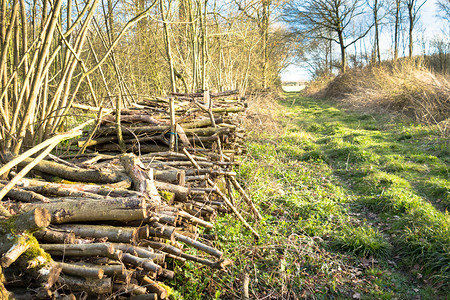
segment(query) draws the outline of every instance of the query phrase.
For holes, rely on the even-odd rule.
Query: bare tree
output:
[[[400,27],[402,19],[402,10],[403,6],[402,4],[402,0],[394,0],[394,7],[392,11],[393,11],[394,19],[394,36],[393,40],[394,44],[394,61],[397,60],[398,56],[398,49],[399,41]]]
[[[240,1],[236,1],[240,11],[242,11],[244,15],[253,21],[257,26],[259,33],[259,39],[262,46],[261,48],[263,61],[262,60],[261,78],[262,76],[263,85],[262,83],[263,88],[267,88],[269,80],[268,70],[269,66],[270,44],[270,24],[274,21],[275,11],[281,3],[278,1],[270,0],[248,1],[242,0]]]
[[[346,49],[367,35],[374,24],[369,24],[364,27],[360,27],[357,32],[352,30],[356,25],[356,20],[362,23],[362,16],[366,14],[366,7],[364,2],[359,0],[292,0],[285,10],[285,19],[293,30],[305,34],[321,39],[328,40],[335,42],[339,45],[341,57],[341,72],[345,72],[347,64],[346,57]]]
[[[432,62],[431,60],[431,65],[438,71],[443,74],[447,74],[450,68],[450,40],[447,33],[443,32],[443,34],[435,36],[431,41],[431,46],[434,50],[435,56],[431,56]]]
[[[370,0],[368,4],[371,9],[373,14],[374,34],[374,42],[372,58],[372,62],[381,62],[380,39],[380,32],[381,22],[384,17],[385,16],[380,15],[381,10],[383,6],[384,5],[383,0],[373,0],[371,3]]]
[[[181,80],[185,90],[203,88],[230,89],[273,85],[277,83],[279,71],[286,63],[287,44],[281,29],[273,26],[275,8],[282,2],[274,0],[247,0],[240,11],[236,4],[218,0],[136,0],[132,1],[114,0],[52,0],[46,1],[0,0],[0,150],[19,153],[23,145],[29,146],[47,139],[55,133],[63,130],[71,111],[72,104],[77,101],[92,101],[92,105],[99,106],[107,102],[117,108],[117,125],[120,129],[120,108],[129,104],[137,97],[150,94],[161,94],[176,87],[176,80]],[[171,60],[172,69],[166,63]]]
[[[160,9],[161,17],[163,25],[164,33],[164,41],[166,50],[167,60],[169,65],[170,75],[171,89],[174,94],[177,91],[176,86],[174,68],[173,63],[171,46],[171,42],[169,34],[170,28],[169,30],[169,25],[166,18],[163,0],[160,0]],[[169,1],[169,9],[170,11],[171,1]]]
[[[310,39],[307,43],[303,43],[305,49],[301,51],[298,55],[304,65],[308,66],[308,69],[313,79],[314,78],[327,77],[332,75],[333,69],[333,42],[329,40],[321,39]]]
[[[409,44],[409,58],[412,58],[413,52],[413,47],[414,43],[413,38],[413,31],[416,24],[419,18],[420,14],[419,15],[420,10],[426,2],[427,0],[422,1],[416,0],[406,0],[406,4],[408,12],[409,30],[408,28]]]
[[[18,153],[24,143],[28,145],[47,139],[51,134],[61,130],[65,119],[83,84],[87,87],[87,91],[91,94],[94,105],[99,105],[91,78],[96,70],[106,61],[121,38],[130,27],[145,16],[150,8],[132,18],[110,42],[101,58],[91,65],[85,55],[85,42],[90,34],[90,27],[100,0],[89,0],[83,3],[59,0],[44,1],[40,10],[27,6],[23,0],[11,1],[10,8],[7,0],[1,0],[1,27],[0,80],[2,87],[0,98],[0,117],[1,121],[0,132],[0,146],[3,151],[8,150]],[[27,9],[31,10],[31,27],[28,22]],[[73,4],[77,9],[71,9]]]
[[[437,3],[438,10],[440,13],[441,18],[450,22],[450,0],[438,0]]]

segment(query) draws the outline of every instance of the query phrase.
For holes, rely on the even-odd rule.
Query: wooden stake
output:
[[[176,132],[175,113],[174,102],[174,98],[170,98],[170,141],[170,151],[175,151],[176,137]]]

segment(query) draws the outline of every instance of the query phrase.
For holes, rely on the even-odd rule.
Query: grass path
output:
[[[225,256],[235,260],[235,265],[223,272],[215,272],[195,268],[180,275],[177,280],[189,280],[190,284],[180,291],[187,298],[210,298],[234,299],[240,297],[243,273],[251,276],[250,295],[267,299],[298,299],[303,297],[317,299],[447,299],[450,279],[450,220],[447,210],[450,206],[450,187],[449,174],[450,156],[448,140],[440,135],[436,127],[404,123],[378,115],[345,112],[329,102],[303,98],[298,94],[290,93],[278,103],[276,120],[278,125],[275,129],[251,132],[248,144],[248,156],[238,170],[241,182],[251,194],[263,213],[264,222],[255,225],[262,235],[257,243],[232,215],[221,217],[215,229],[220,239],[217,246],[225,250]]]

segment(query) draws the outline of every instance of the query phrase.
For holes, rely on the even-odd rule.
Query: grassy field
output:
[[[174,281],[187,283],[175,293],[186,299],[237,299],[241,297],[242,279],[246,273],[250,278],[250,298],[263,299],[448,299],[450,287],[450,219],[447,211],[450,206],[450,191],[449,170],[450,160],[449,139],[440,134],[439,128],[409,123],[384,115],[354,113],[342,110],[332,103],[303,97],[296,93],[290,93],[266,110],[267,115],[277,113],[273,120],[255,120],[248,138],[248,154],[238,171],[240,180],[259,207],[265,220],[255,225],[261,233],[261,240],[255,241],[249,232],[231,215],[221,217],[214,230],[220,239],[215,243],[235,264],[223,271],[214,271],[194,265],[180,272]],[[260,129],[270,125],[270,129]]]

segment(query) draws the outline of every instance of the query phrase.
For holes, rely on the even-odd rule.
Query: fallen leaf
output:
[[[394,261],[388,260],[387,261],[388,263],[394,266],[398,266],[397,265]]]

